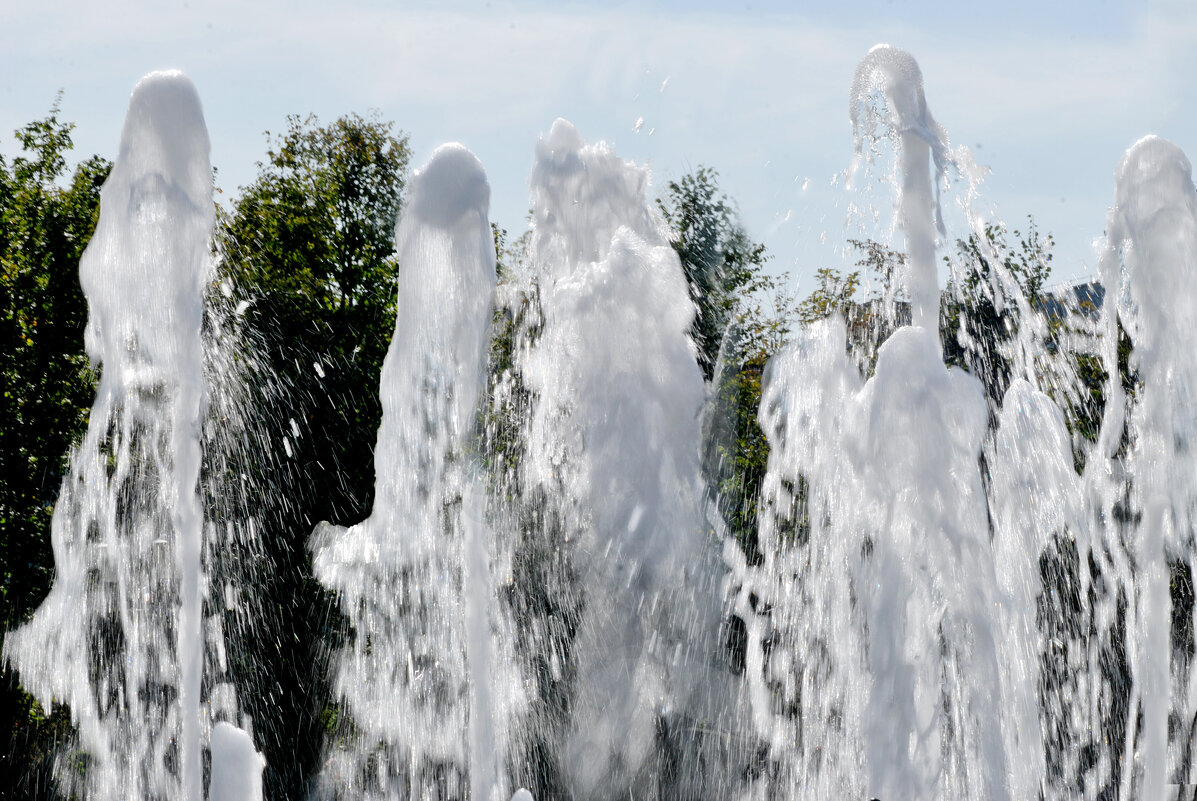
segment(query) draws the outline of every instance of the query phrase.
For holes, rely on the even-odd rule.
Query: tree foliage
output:
[[[242,467],[261,490],[253,514],[259,520],[267,567],[254,583],[261,614],[258,629],[242,646],[249,651],[239,683],[250,688],[243,698],[255,720],[267,761],[266,790],[275,797],[301,797],[318,762],[325,728],[339,717],[327,687],[327,657],[340,630],[333,604],[311,575],[305,543],[321,519],[351,525],[368,516],[373,500],[373,449],[382,414],[378,392],[381,369],[395,325],[395,281],[399,265],[394,249],[394,233],[409,162],[407,138],[387,122],[351,114],[324,126],[315,118],[289,117],[286,133],[272,139],[257,176],[220,220],[218,234],[223,273],[244,305],[245,324],[263,344],[263,384],[254,411],[265,417],[265,442],[274,454]]]
[[[770,257],[764,245],[751,239],[740,221],[734,202],[719,188],[717,171],[701,166],[695,171],[668,183],[658,205],[669,228],[671,242],[680,259],[697,312],[691,331],[703,376],[712,386],[712,401],[706,415],[704,461],[708,482],[732,534],[750,553],[754,551],[757,502],[770,448],[757,422],[765,363],[784,344],[794,317],[793,298],[784,290],[789,276],[773,274],[766,269]]]
[[[82,346],[87,307],[78,281],[77,265],[97,220],[100,188],[111,165],[97,156],[80,164],[65,186],[59,183],[66,175],[66,156],[72,146],[70,134],[73,126],[59,121],[57,105],[46,119],[28,124],[16,132],[23,152],[8,166],[0,159],[0,368],[3,381],[0,414],[0,520],[5,535],[0,543],[0,594],[5,628],[20,622],[28,613],[49,582],[49,520],[66,467],[69,448],[82,435],[93,391],[93,378]]]
[[[725,332],[736,317],[739,303],[776,288],[775,279],[763,271],[769,257],[764,245],[749,238],[739,219],[734,202],[718,188],[718,173],[712,168],[700,166],[697,170],[667,184],[664,196],[658,199],[658,206],[670,230],[671,242],[681,261],[697,314],[691,331],[698,353],[699,363],[708,382],[712,380]]]
[[[73,445],[82,437],[95,381],[82,345],[87,309],[78,279],[77,266],[98,218],[99,190],[112,165],[98,156],[82,161],[68,177],[67,157],[72,148],[73,125],[60,121],[57,101],[46,118],[28,124],[14,132],[22,150],[9,164],[0,156],[0,384],[0,616],[0,630],[12,628],[27,619],[49,590],[53,569],[50,535],[51,516]],[[49,791],[44,781],[50,766],[50,740],[61,735],[66,723],[63,709],[50,717],[19,689],[13,673],[5,668],[0,676],[0,773],[13,792],[35,796]]]
[[[855,308],[855,296],[860,283],[860,270],[844,274],[831,268],[820,268],[816,274],[816,286],[809,295],[800,302],[797,309],[797,318],[800,323],[807,324],[835,315],[848,318]]]
[[[1029,219],[1026,234],[995,224],[986,225],[983,238],[974,233],[956,243],[955,252],[944,256],[951,277],[941,302],[940,324],[946,364],[965,367],[984,387],[991,409],[998,407],[1010,383],[1015,356],[1010,350],[1023,325],[1022,314],[1039,314],[1045,281],[1050,272],[1052,237],[1041,237],[1033,220]],[[1020,309],[1019,294],[1025,302]]]
[[[380,368],[389,337],[379,341],[378,332],[390,333],[394,320],[394,281],[397,270],[393,236],[409,160],[406,135],[394,135],[391,123],[349,114],[322,128],[316,118],[289,117],[287,133],[273,139],[255,182],[244,188],[230,213],[223,220],[220,235],[228,274],[254,300],[250,317],[289,348],[305,346],[331,360],[359,362],[365,370]]]
[[[287,133],[273,139],[255,182],[243,189],[230,211],[222,216],[218,234],[224,273],[248,305],[245,321],[265,339],[271,367],[287,394],[302,433],[288,441],[300,463],[326,479],[320,513],[330,519],[360,518],[368,511],[372,492],[372,444],[382,414],[377,396],[378,381],[395,320],[395,279],[399,265],[394,250],[394,231],[409,161],[406,136],[394,134],[390,123],[349,114],[324,127],[314,118],[289,117]],[[337,431],[322,439],[321,431]]]

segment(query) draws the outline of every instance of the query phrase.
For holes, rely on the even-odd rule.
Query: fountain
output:
[[[204,699],[204,662],[211,635],[220,638],[219,629],[204,630],[205,527],[199,494],[201,415],[206,400],[201,339],[204,294],[212,263],[210,244],[214,212],[206,130],[196,89],[180,72],[148,75],[133,91],[117,159],[102,194],[102,215],[80,266],[80,277],[90,308],[85,346],[103,372],[86,437],[75,454],[52,521],[56,574],[53,591],[29,624],[5,637],[4,654],[47,709],[55,699],[70,705],[81,748],[88,756],[84,790],[89,797],[204,798],[202,752],[213,718],[238,721],[235,696],[215,689]],[[228,749],[241,754],[244,745],[234,737]]]
[[[647,171],[621,161],[607,145],[586,145],[572,125],[558,119],[538,144],[531,178],[534,227],[529,281],[539,289],[539,315],[521,333],[517,368],[534,400],[528,422],[524,490],[538,499],[541,515],[555,523],[540,533],[539,550],[564,551],[568,578],[558,590],[578,608],[575,632],[565,641],[576,682],[571,709],[558,737],[569,795],[579,798],[607,798],[615,787],[638,796],[661,792],[660,783],[706,781],[699,765],[688,765],[675,780],[662,777],[660,741],[689,754],[698,747],[690,732],[709,715],[710,665],[719,616],[714,554],[703,530],[698,442],[704,385],[687,332],[694,315],[680,263],[646,197]]]
[[[1136,791],[1144,797],[1163,797],[1166,781],[1193,782],[1191,770],[1194,703],[1191,675],[1192,652],[1172,647],[1171,561],[1190,572],[1193,547],[1192,507],[1197,494],[1191,445],[1197,433],[1193,395],[1197,364],[1182,345],[1197,308],[1190,279],[1197,247],[1197,199],[1189,161],[1175,144],[1148,136],[1128,150],[1116,173],[1115,201],[1107,225],[1107,243],[1099,264],[1103,282],[1112,293],[1104,340],[1107,364],[1116,360],[1117,325],[1125,326],[1135,347],[1129,363],[1137,378],[1133,398],[1123,392],[1112,370],[1096,462],[1085,474],[1101,505],[1093,543],[1103,572],[1113,573],[1127,592],[1127,646],[1131,674],[1130,707],[1141,712],[1127,721],[1121,787],[1124,797]]]
[[[1108,295],[1098,324],[1068,319],[1053,329],[1005,266],[971,205],[981,173],[930,114],[917,62],[903,50],[879,44],[859,63],[849,99],[859,177],[879,144],[891,143],[910,324],[880,308],[893,332],[868,359],[854,353],[846,321],[836,316],[801,328],[769,363],[759,417],[770,446],[754,555],[727,533],[703,472],[703,415],[715,415],[689,333],[697,311],[663,222],[648,198],[648,173],[559,119],[537,144],[531,176],[532,238],[518,271],[497,289],[486,172],[462,145],[443,145],[412,178],[397,229],[399,315],[382,375],[374,510],[353,527],[320,524],[309,538],[313,576],[337,598],[349,635],[334,656],[332,689],[345,723],[328,740],[315,796],[342,799],[656,798],[1154,799],[1197,780],[1194,609],[1182,599],[1193,579],[1197,362],[1183,343],[1196,322],[1197,197],[1188,160],[1176,146],[1151,136],[1132,146],[1120,166],[1099,270]],[[264,763],[228,672],[221,614],[236,606],[234,586],[219,587],[216,548],[243,528],[207,515],[200,497],[202,449],[223,447],[200,430],[210,401],[201,334],[214,214],[207,137],[195,87],[174,72],[151,74],[135,88],[96,234],[79,268],[90,309],[86,348],[103,372],[86,438],[76,451],[54,515],[55,588],[29,624],[5,636],[3,653],[41,704],[68,703],[87,768],[66,796],[245,801],[261,797]],[[959,205],[991,268],[977,290],[1013,321],[998,354],[1010,367],[998,389],[944,360],[936,251],[947,232],[940,196],[961,176],[969,186]],[[1094,442],[1070,429],[1079,352],[1104,366],[1102,419]],[[512,366],[488,384],[487,346],[497,310],[511,322]],[[739,675],[721,649],[731,626],[743,634]]]
[[[382,380],[383,420],[376,451],[376,501],[370,519],[347,530],[323,524],[312,536],[313,566],[318,580],[337,592],[356,635],[338,664],[335,686],[362,734],[346,753],[334,753],[325,783],[333,795],[366,798],[436,798],[491,797],[496,773],[494,728],[488,695],[492,674],[490,618],[493,594],[477,470],[467,449],[481,387],[490,305],[495,280],[494,247],[488,220],[489,186],[479,161],[460,145],[445,145],[415,174],[396,238],[400,261],[398,325],[384,364]]]

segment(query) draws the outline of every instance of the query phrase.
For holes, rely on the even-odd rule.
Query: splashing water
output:
[[[1157,137],[1146,137],[1128,150],[1115,175],[1115,202],[1107,223],[1107,245],[1099,264],[1102,280],[1112,296],[1105,307],[1107,365],[1117,366],[1118,325],[1125,327],[1134,347],[1129,364],[1137,379],[1133,399],[1122,390],[1116,369],[1110,369],[1109,400],[1098,443],[1101,452],[1088,477],[1101,488],[1100,565],[1127,588],[1127,650],[1132,681],[1128,706],[1140,713],[1127,721],[1122,771],[1122,797],[1163,797],[1166,782],[1192,783],[1191,728],[1170,736],[1170,720],[1185,721],[1190,728],[1195,713],[1190,655],[1176,654],[1170,671],[1171,561],[1191,572],[1193,526],[1192,511],[1197,492],[1192,444],[1197,436],[1197,361],[1185,343],[1197,319],[1197,296],[1194,291],[1193,266],[1197,250],[1197,198],[1189,161],[1176,145]],[[1129,487],[1110,479],[1123,465]],[[1118,514],[1120,501],[1129,506],[1130,515]]]
[[[490,798],[496,772],[496,748],[489,699],[479,691],[490,685],[488,543],[470,447],[476,405],[484,383],[485,348],[495,276],[494,248],[487,216],[490,189],[479,161],[461,145],[445,145],[414,175],[396,240],[400,262],[397,325],[383,368],[381,390],[383,414],[376,451],[376,501],[369,519],[347,530],[322,523],[312,537],[313,567],[318,580],[338,593],[354,634],[338,662],[335,686],[360,734],[347,751],[334,748],[324,780],[336,793],[368,798],[462,798],[472,780],[475,797]],[[466,748],[462,733],[470,732],[474,748]]]
[[[545,535],[560,538],[546,546],[565,549],[575,584],[560,589],[577,600],[580,615],[568,646],[567,669],[577,677],[569,718],[561,724],[560,758],[572,796],[579,798],[637,797],[661,781],[659,739],[685,740],[701,708],[709,677],[704,654],[716,629],[711,561],[702,535],[698,437],[704,386],[687,333],[694,314],[678,260],[646,198],[647,172],[623,161],[606,145],[587,146],[571,124],[559,119],[539,143],[531,176],[534,228],[530,259],[539,291],[540,312],[536,336],[522,353],[519,368],[534,399],[529,427],[525,485],[542,492],[560,528]],[[682,781],[700,781],[700,773],[693,769]]]
[[[204,288],[211,269],[210,240],[214,216],[207,136],[196,90],[181,73],[166,72],[149,75],[133,91],[117,160],[102,191],[100,223],[80,265],[80,279],[89,303],[86,349],[102,373],[86,436],[74,456],[55,511],[52,532],[57,575],[50,595],[29,624],[5,638],[4,654],[47,710],[56,699],[68,704],[89,762],[84,779],[86,796],[97,799],[170,797],[198,801],[203,798],[202,758],[209,710],[201,695],[205,645],[202,605],[206,580],[202,556],[205,524],[199,494],[201,416],[205,402],[201,334]]]

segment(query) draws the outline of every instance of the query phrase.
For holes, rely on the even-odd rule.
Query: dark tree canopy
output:
[[[381,415],[377,393],[379,375],[395,322],[395,281],[398,265],[394,250],[394,230],[407,173],[409,155],[406,136],[394,133],[391,123],[350,114],[322,127],[315,118],[289,117],[287,133],[271,139],[266,161],[259,164],[259,174],[221,218],[218,234],[224,272],[247,303],[246,322],[264,338],[273,369],[291,402],[302,434],[295,443],[297,461],[327,478],[330,495],[316,514],[333,519],[361,518],[369,507],[373,475],[372,446]]]
[[[72,148],[72,124],[59,121],[57,101],[46,118],[28,124],[14,132],[22,150],[10,163],[0,160],[0,477],[0,632],[24,622],[48,592],[54,571],[49,524],[72,447],[82,437],[94,391],[94,378],[82,345],[87,309],[78,278],[78,263],[98,219],[99,190],[112,165],[98,156],[83,161],[68,175],[67,158]],[[49,776],[53,741],[67,732],[66,710],[60,709],[51,717],[20,690],[13,672],[0,669],[0,786],[0,797],[42,797],[50,794]]]
[[[395,325],[397,260],[393,235],[409,164],[407,138],[386,121],[350,114],[324,126],[313,117],[289,117],[287,132],[271,139],[266,161],[260,163],[258,177],[220,218],[218,244],[224,274],[245,306],[245,324],[261,343],[263,385],[255,402],[255,413],[264,417],[262,438],[276,449],[270,457],[242,467],[262,488],[252,513],[262,526],[261,539],[269,564],[253,589],[262,607],[257,629],[244,644],[246,673],[239,678],[267,760],[266,791],[271,797],[303,797],[319,759],[325,730],[338,716],[327,686],[327,656],[340,630],[331,600],[311,576],[306,545],[314,526],[323,519],[350,525],[368,516],[373,500],[373,449],[381,416],[378,379]]]
[[[0,624],[9,628],[24,619],[48,588],[50,575],[49,516],[66,468],[70,447],[82,434],[93,395],[93,379],[82,345],[87,309],[78,278],[78,263],[97,220],[100,188],[111,165],[97,156],[81,163],[64,186],[73,125],[59,122],[57,105],[46,119],[28,124],[15,132],[23,151],[9,166],[0,158],[0,352],[3,392],[0,401],[0,529],[0,595],[3,615]]]
[[[243,188],[230,213],[223,218],[220,236],[229,274],[254,302],[249,315],[290,345],[292,339],[332,358],[361,359],[366,368],[382,364],[394,319],[394,281],[398,265],[394,252],[394,231],[410,157],[405,134],[394,135],[392,124],[351,114],[321,128],[316,118],[289,117],[287,133],[272,139],[266,162],[259,162],[259,175],[253,184]],[[378,342],[378,331],[388,335]]]
[[[718,188],[718,173],[712,168],[700,166],[697,170],[667,184],[665,196],[658,200],[658,205],[669,227],[673,246],[680,258],[697,314],[691,333],[697,347],[700,365],[708,382],[712,380],[724,335],[735,316],[738,303],[755,292],[773,289],[772,279],[762,271],[769,258],[765,245],[752,241],[740,223],[734,202]]]

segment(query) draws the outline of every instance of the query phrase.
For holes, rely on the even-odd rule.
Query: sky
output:
[[[349,112],[375,111],[408,134],[417,167],[444,141],[460,141],[477,154],[490,175],[492,220],[516,235],[526,228],[527,180],[536,141],[558,116],[571,120],[587,140],[609,142],[622,157],[650,166],[654,191],[703,164],[719,171],[721,188],[736,200],[749,235],[769,246],[772,271],[789,273],[795,293],[808,291],[818,267],[845,268],[854,258],[843,242],[851,236],[891,237],[894,194],[883,169],[846,188],[844,176],[854,154],[847,98],[855,66],[873,44],[886,42],[909,50],[921,64],[929,108],[956,145],[967,145],[990,171],[970,203],[980,218],[1023,228],[1028,214],[1055,239],[1054,281],[1075,280],[1093,272],[1119,158],[1135,140],[1154,132],[1197,154],[1197,109],[1191,76],[1197,74],[1197,4],[1175,0],[1152,2],[1013,0],[986,3],[913,0],[808,3],[653,0],[633,4],[565,2],[420,2],[273,0],[47,0],[41,3],[0,0],[0,153],[16,152],[8,132],[45,114],[61,89],[61,118],[75,122],[76,153],[115,156],[130,91],[141,76],[156,69],[180,68],[192,78],[202,97],[222,201],[252,180],[267,147],[264,131],[285,131],[287,114],[316,114],[325,122]],[[950,239],[968,232],[958,205],[967,194],[959,180],[945,197]]]

